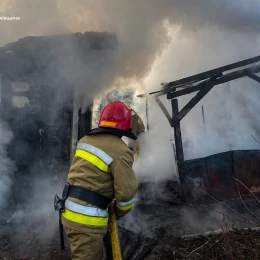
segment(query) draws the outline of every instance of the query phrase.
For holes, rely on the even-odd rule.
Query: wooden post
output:
[[[147,130],[149,133],[149,127],[148,114],[148,95],[146,95],[146,114],[147,126]]]
[[[178,122],[174,127],[174,137],[175,141],[176,151],[177,162],[182,162],[184,161],[184,157],[182,141],[181,130],[180,126],[180,122]],[[172,118],[174,122],[175,117],[178,113],[179,112],[178,107],[178,101],[177,99],[173,99],[171,100],[172,110]]]
[[[11,116],[10,115],[12,107],[12,96],[13,94],[11,86],[11,79],[6,75],[2,75],[1,79],[0,77],[1,83],[1,93],[0,112],[0,116],[6,119]]]
[[[205,133],[206,131],[205,118],[204,109],[203,105],[202,107],[202,115],[204,130]]]
[[[184,160],[184,156],[181,131],[180,124],[180,122],[178,122],[174,127],[174,135],[176,152],[176,156],[177,162],[176,162],[178,174],[179,174],[179,162],[183,162]],[[174,120],[179,111],[178,106],[178,101],[177,99],[173,99],[171,100],[172,110],[172,119]],[[181,182],[180,183],[180,197],[182,202],[186,202],[184,191],[183,187]],[[180,175],[179,177],[180,182],[181,180]]]

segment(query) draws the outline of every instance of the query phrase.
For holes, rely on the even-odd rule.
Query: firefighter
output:
[[[132,132],[132,118],[130,109],[123,103],[119,101],[114,101],[105,107],[100,117],[98,128],[92,130],[78,142],[76,152],[68,176],[68,182],[64,188],[62,200],[65,204],[61,214],[62,223],[70,242],[72,259],[97,260],[111,259],[111,250],[108,257],[103,239],[109,238],[108,227],[108,206],[113,199],[116,199],[115,207],[116,213],[118,218],[124,216],[131,210],[134,205],[134,198],[137,192],[138,184],[135,173],[132,168],[134,160],[133,153],[125,144],[121,139],[123,135],[133,139],[138,139]]]
[[[138,136],[142,133],[145,132],[145,127],[143,122],[139,115],[131,108],[132,118],[133,124],[132,128],[132,132],[137,136]]]
[[[134,134],[139,138],[141,134],[145,132],[145,127],[143,122],[139,115],[136,112],[129,104],[125,103],[124,104],[131,110],[132,118],[132,130],[133,134]],[[139,144],[138,140],[129,139],[128,144],[127,144],[132,151],[133,151],[136,156],[137,157],[138,157],[139,151]]]

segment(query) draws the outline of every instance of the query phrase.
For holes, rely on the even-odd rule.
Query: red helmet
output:
[[[111,128],[123,130],[128,130],[132,128],[132,117],[130,109],[123,103],[119,101],[114,101],[106,106],[102,112],[100,118],[98,127],[102,127]]]

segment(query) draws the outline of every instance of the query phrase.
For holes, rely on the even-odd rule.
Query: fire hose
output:
[[[122,256],[120,244],[118,230],[116,215],[115,210],[115,203],[114,201],[110,204],[109,209],[109,227],[111,239],[112,250],[113,260],[122,260]]]

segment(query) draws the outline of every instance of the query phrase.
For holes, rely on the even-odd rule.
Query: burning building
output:
[[[8,145],[8,155],[14,163],[16,169],[12,178],[14,184],[9,186],[11,190],[7,199],[9,203],[8,207],[11,211],[23,206],[33,194],[34,189],[32,179],[47,179],[62,186],[65,180],[76,141],[84,135],[91,127],[92,115],[92,106],[95,90],[100,88],[96,72],[104,62],[106,67],[112,64],[110,59],[103,59],[108,55],[111,59],[111,52],[117,48],[117,41],[114,34],[89,32],[82,34],[57,35],[42,37],[27,37],[13,43],[8,44],[0,49],[1,99],[0,107],[1,119],[7,123],[13,135],[13,139]],[[162,248],[171,258],[173,253],[170,247],[177,245],[176,235],[184,231],[195,232],[202,229],[201,224],[207,230],[204,219],[205,214],[198,211],[193,214],[189,207],[177,207],[170,204],[175,201],[173,191],[179,191],[180,187],[175,181],[165,181],[154,183],[140,183],[139,196],[136,207],[133,211],[134,218],[130,215],[125,222],[119,224],[127,229],[120,227],[121,245],[125,259],[143,259],[152,252],[159,252]],[[208,158],[199,159],[192,161],[183,161],[180,129],[177,129],[175,139],[176,149],[181,185],[184,190],[186,201],[193,200],[193,194],[192,189],[203,180],[206,170],[205,162],[216,159],[222,163],[228,158],[227,163],[221,166],[227,172],[216,171],[216,176],[220,175],[231,179],[233,173],[233,152]],[[9,259],[28,250],[27,259],[31,259],[32,251],[37,255],[35,259],[60,259],[50,254],[56,254],[59,247],[56,237],[51,240],[52,248],[44,249],[46,254],[42,254],[42,249],[23,248],[20,242],[20,248]],[[176,91],[172,85],[167,96],[173,98],[182,91],[200,90],[197,86]],[[199,227],[193,225],[191,231],[187,225],[187,219],[199,219],[197,215],[201,216],[203,223],[198,223]],[[252,151],[246,154],[258,155],[252,164],[252,174],[256,175],[258,156],[259,152]],[[1,241],[0,245],[4,255],[11,241],[11,234],[6,243]],[[65,252],[61,259],[68,259],[69,253]],[[52,201],[48,201],[48,208],[52,207]],[[41,227],[48,227],[47,220]],[[172,107],[177,110],[175,100]],[[174,127],[179,125],[175,120]],[[18,239],[24,239],[21,234]],[[243,165],[244,161],[238,160]]]
[[[96,69],[103,64],[107,65],[105,59],[107,55],[117,48],[117,41],[114,34],[106,33],[87,32],[83,34],[80,33],[39,37],[27,37],[6,45],[0,49],[1,101],[0,106],[1,120],[7,123],[14,137],[8,147],[8,156],[15,162],[16,170],[12,180],[14,181],[10,198],[14,205],[24,202],[31,196],[31,178],[44,177],[55,182],[66,179],[67,171],[76,141],[82,137],[91,127],[92,115],[91,109],[94,95],[90,90],[94,88],[93,75],[97,73]]]

